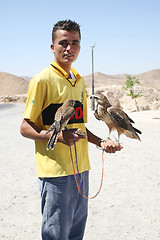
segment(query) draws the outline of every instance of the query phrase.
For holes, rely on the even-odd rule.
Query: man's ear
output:
[[[53,43],[52,43],[50,47],[52,52],[54,53],[55,51],[55,47]]]

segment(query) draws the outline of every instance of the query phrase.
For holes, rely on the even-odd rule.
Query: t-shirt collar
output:
[[[62,75],[66,78],[68,78],[68,73],[62,68],[58,65],[58,62],[57,64],[54,60],[52,63],[53,67],[54,65],[57,70],[57,72],[62,73]],[[73,68],[71,66],[71,70],[75,77],[78,82],[81,78],[81,75]]]

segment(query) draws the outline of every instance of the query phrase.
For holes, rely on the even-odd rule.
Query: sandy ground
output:
[[[146,111],[142,112],[129,113],[129,116],[133,118],[136,122],[136,127],[140,129],[143,133],[141,137],[142,141],[132,140],[124,136],[120,139],[124,147],[122,151],[112,155],[105,153],[105,169],[104,180],[102,190],[96,199],[89,201],[89,214],[84,239],[91,240],[160,240],[160,174],[159,170],[160,166],[159,158],[160,154],[160,112]],[[23,138],[19,133],[19,129],[23,116],[24,104],[0,104],[0,130],[1,134],[0,143],[0,167],[1,171],[0,178],[1,183],[0,212],[0,239],[20,240],[25,239],[31,239],[40,240],[41,215],[40,210],[40,197],[36,174],[36,166],[34,152],[34,141]],[[101,151],[92,145],[89,145],[89,152],[92,169],[90,173],[90,195],[93,195],[97,190],[99,186],[101,175]],[[93,112],[89,111],[89,120],[87,127],[93,132],[101,137],[106,137],[108,133],[108,129],[103,122],[98,121],[93,117]]]

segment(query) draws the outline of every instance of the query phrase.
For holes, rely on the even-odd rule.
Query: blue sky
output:
[[[50,64],[54,57],[50,49],[52,28],[55,23],[60,20],[67,19],[75,20],[80,24],[82,33],[81,50],[78,60],[73,65],[83,76],[91,73],[91,45],[95,45],[94,52],[94,68],[95,72],[101,72],[107,74],[118,74],[122,73],[133,74],[141,73],[147,71],[160,68],[160,0],[107,0],[91,1],[83,0],[79,1],[49,0],[0,0],[0,72],[6,72],[21,76],[34,76],[44,68]]]

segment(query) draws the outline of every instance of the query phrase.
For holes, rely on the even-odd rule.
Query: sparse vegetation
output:
[[[134,76],[130,76],[132,75],[125,74],[126,80],[124,83],[125,85],[123,87],[124,90],[127,91],[127,96],[131,96],[132,99],[134,99],[137,111],[139,111],[139,108],[136,100],[137,98],[142,96],[142,94],[141,93],[136,91],[136,93],[134,88],[135,84],[141,85],[140,81]],[[129,94],[128,92],[129,90]]]

